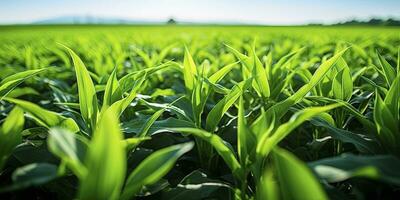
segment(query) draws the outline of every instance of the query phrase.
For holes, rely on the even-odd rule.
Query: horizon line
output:
[[[392,19],[398,21],[400,20],[400,16],[387,16],[381,17],[376,16],[362,17],[349,17],[345,19],[340,19],[329,22],[324,22],[316,20],[312,20],[306,21],[302,23],[276,23],[272,22],[268,23],[264,22],[259,22],[248,20],[228,20],[230,19],[222,20],[181,20],[172,16],[168,18],[158,19],[131,18],[127,17],[107,16],[91,15],[61,15],[52,17],[48,17],[27,22],[12,22],[0,23],[1,26],[8,25],[65,25],[94,24],[92,25],[111,24],[131,25],[140,24],[167,24],[168,21],[172,19],[178,24],[184,25],[188,24],[221,25],[245,25],[268,26],[293,26],[316,25],[336,25],[352,21],[367,22],[373,19],[386,20]],[[68,20],[75,20],[72,18],[77,18],[77,22],[56,22],[54,23],[50,21],[60,21],[65,20],[69,18]],[[107,24],[107,20],[113,21],[110,23],[109,21]]]

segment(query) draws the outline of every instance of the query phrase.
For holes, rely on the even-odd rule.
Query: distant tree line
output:
[[[400,26],[400,20],[398,20],[393,18],[385,19],[387,20],[377,18],[373,18],[367,21],[354,20],[338,23],[332,25],[370,25],[387,26]]]
[[[324,25],[331,26],[337,26],[356,25],[377,26],[400,26],[400,20],[392,18],[384,19],[377,18],[373,18],[369,20],[358,20],[354,19],[349,21],[342,22],[331,24],[313,23],[308,24],[308,26],[326,26]]]

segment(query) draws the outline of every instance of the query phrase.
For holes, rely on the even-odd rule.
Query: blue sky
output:
[[[367,19],[371,17],[400,17],[400,0],[333,0],[331,1],[301,0],[229,0],[122,0],[50,0],[0,0],[0,24],[21,23],[27,23],[39,20],[62,16],[84,16],[111,17],[132,19],[163,20],[173,17],[180,21],[203,22],[234,22],[268,24],[297,24],[317,22],[328,23],[346,20],[354,18],[361,19]]]

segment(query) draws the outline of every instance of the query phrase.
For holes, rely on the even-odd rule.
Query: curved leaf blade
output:
[[[279,182],[283,197],[283,199],[296,199],[301,200],[305,199],[316,200],[323,200],[328,198],[324,190],[316,178],[306,164],[287,151],[279,148],[275,148],[273,152],[276,169]]]
[[[136,193],[138,193],[143,186],[155,183],[171,170],[178,158],[184,154],[192,149],[194,143],[185,143],[164,148],[153,153],[140,163],[138,167],[130,174],[128,178],[121,196],[121,200],[125,200],[133,198]]]
[[[96,92],[94,85],[89,72],[84,64],[77,54],[72,50],[68,47],[62,45],[69,53],[73,61],[75,69],[77,82],[78,86],[78,91],[80,110],[83,118],[87,124],[90,129],[94,129],[97,121],[98,107]]]
[[[4,98],[4,100],[17,105],[17,106],[21,108],[26,112],[30,114],[30,118],[31,116],[38,124],[43,126],[47,128],[56,127],[56,126],[64,128],[69,130],[74,133],[78,132],[80,130],[78,126],[74,120],[70,118],[65,117],[59,114],[52,111],[47,110],[33,103],[27,101],[16,99],[8,98]]]
[[[87,173],[83,175],[80,183],[79,194],[79,198],[84,200],[99,199],[118,199],[124,182],[126,166],[125,147],[121,144],[122,138],[122,134],[120,130],[118,116],[110,108],[102,114],[99,121],[91,141],[85,161],[85,165],[87,168]]]

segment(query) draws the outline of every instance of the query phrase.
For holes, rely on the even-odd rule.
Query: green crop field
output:
[[[0,199],[79,199],[84,200],[177,199],[248,199],[261,200],[290,199],[309,200],[340,199],[397,199],[400,192],[400,28],[371,26],[301,26],[297,27],[145,25],[141,26],[105,25],[50,25],[46,26],[0,26]]]

